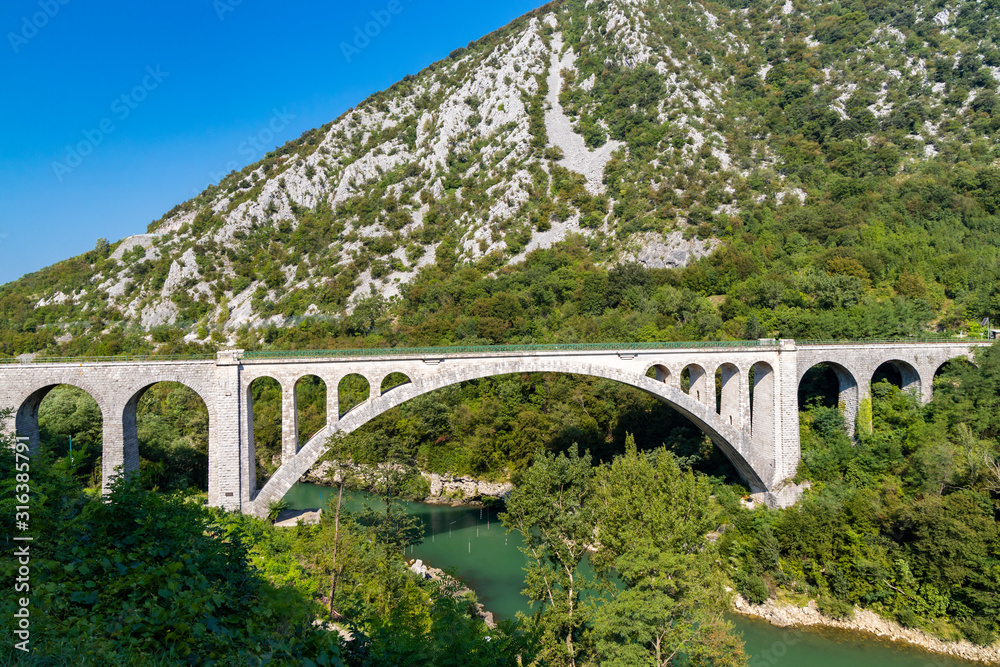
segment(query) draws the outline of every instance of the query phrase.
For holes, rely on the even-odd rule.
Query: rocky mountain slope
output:
[[[822,3],[781,0],[677,3],[654,0],[558,0],[535,11],[364,101],[332,123],[307,133],[168,212],[144,233],[28,276],[3,288],[5,318],[32,332],[45,325],[59,343],[119,328],[183,328],[188,340],[224,342],[241,329],[291,325],[305,317],[341,317],[371,293],[392,299],[428,265],[474,263],[486,272],[523,261],[527,253],[580,233],[599,261],[637,260],[651,267],[680,266],[712,252],[751,223],[822,200],[829,200],[828,218],[799,225],[804,237],[824,244],[850,225],[834,204],[927,174],[928,165],[968,168],[968,183],[960,192],[979,215],[995,214],[1000,203],[996,137],[1000,125],[998,0]]]

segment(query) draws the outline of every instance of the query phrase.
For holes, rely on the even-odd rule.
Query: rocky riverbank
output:
[[[1000,642],[984,647],[975,645],[968,641],[948,642],[936,638],[918,629],[907,628],[894,621],[886,619],[870,611],[856,608],[852,619],[837,620],[823,615],[818,609],[815,600],[802,607],[770,599],[759,605],[754,605],[738,594],[735,600],[735,611],[743,615],[759,618],[779,627],[823,626],[872,635],[892,641],[909,644],[931,652],[991,665],[1000,665]]]
[[[513,489],[513,485],[508,482],[488,482],[466,477],[421,472],[422,476],[427,480],[430,486],[430,493],[422,502],[437,503],[449,503],[455,505],[462,505],[473,504],[489,499],[501,500]]]
[[[441,570],[424,564],[422,560],[407,561],[411,571],[427,579],[441,581],[447,584],[452,584],[456,587],[452,593],[453,597],[460,598],[468,595],[475,596],[474,592],[464,584]],[[476,616],[484,621],[488,628],[496,628],[496,623],[493,613],[486,610],[481,603],[476,602],[474,606]]]
[[[421,502],[437,504],[449,504],[457,506],[478,504],[489,499],[503,499],[514,487],[508,482],[492,482],[479,480],[469,477],[425,472],[421,470],[421,475],[428,483],[429,493]],[[335,464],[325,461],[317,464],[302,476],[301,481],[321,485],[330,486],[329,470]],[[363,467],[357,466],[363,478],[364,474]]]

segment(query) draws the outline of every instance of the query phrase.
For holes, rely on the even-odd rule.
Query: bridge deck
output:
[[[552,352],[594,352],[746,350],[772,351],[778,349],[780,341],[772,339],[755,340],[581,343],[564,343],[476,346],[449,346],[307,350],[260,350],[241,352],[240,359],[245,361],[262,360],[325,359],[332,360],[397,358],[402,357],[423,358],[427,357],[498,356]],[[217,354],[192,354],[188,355],[120,355],[110,356],[7,358],[0,359],[0,364],[72,364],[147,363],[190,361],[217,361]],[[799,347],[849,348],[877,346],[882,347],[944,345],[990,345],[994,341],[935,337],[912,338],[839,340],[784,340]]]

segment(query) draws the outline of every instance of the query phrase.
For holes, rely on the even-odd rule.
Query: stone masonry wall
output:
[[[134,472],[139,464],[135,409],[143,392],[153,384],[166,381],[183,383],[203,398],[209,413],[209,503],[229,509],[260,513],[270,500],[278,499],[317,461],[333,431],[348,433],[408,399],[451,384],[499,374],[553,372],[588,375],[630,384],[664,401],[698,425],[718,445],[754,490],[767,494],[770,502],[785,504],[794,500],[795,492],[783,483],[794,474],[800,458],[797,393],[802,376],[817,363],[828,363],[837,371],[848,429],[853,429],[860,403],[868,396],[871,378],[881,364],[892,363],[900,373],[905,384],[930,401],[934,373],[950,358],[971,356],[973,348],[985,343],[920,343],[797,345],[794,340],[766,341],[761,345],[644,349],[531,351],[448,354],[446,349],[411,356],[375,355],[369,357],[245,359],[241,350],[222,351],[215,360],[0,364],[0,407],[14,410],[4,425],[38,446],[38,408],[47,393],[58,384],[73,385],[89,393],[97,402],[103,418],[103,471],[105,488],[116,470]],[[249,399],[250,383],[260,376],[274,377],[283,387],[283,465],[261,490],[256,484],[252,410]],[[294,386],[305,375],[317,375],[327,385],[327,427],[299,449]],[[341,380],[354,372],[366,378],[371,388],[369,400],[340,416],[337,391]],[[382,380],[394,371],[404,373],[411,382],[381,393]],[[721,405],[717,406],[715,379],[719,370],[723,384]],[[688,393],[681,390],[681,376],[688,368],[692,386]],[[756,377],[751,407],[749,383],[752,368]],[[645,374],[654,368],[655,378]]]

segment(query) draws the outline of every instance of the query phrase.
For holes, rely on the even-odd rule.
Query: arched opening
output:
[[[920,379],[919,374],[910,363],[898,360],[889,360],[877,367],[871,379],[871,385],[884,381],[894,385],[904,391],[914,391],[919,392],[920,386]]]
[[[894,385],[899,388],[902,388],[902,376],[895,364],[891,362],[886,362],[879,366],[875,371],[871,379],[871,384],[876,384],[883,381]]]
[[[405,374],[398,372],[394,372],[389,374],[382,380],[380,388],[380,395],[385,393],[397,387],[410,383],[410,378]]]
[[[743,422],[743,398],[741,390],[740,371],[736,365],[729,363],[724,363],[716,370],[717,401],[717,411],[724,423],[739,429]]]
[[[807,370],[800,379],[798,391],[799,411],[808,410],[813,406],[829,408],[836,407],[840,409],[844,426],[848,434],[853,436],[857,422],[861,393],[857,380],[850,370],[836,363],[826,362],[815,365]]]
[[[961,385],[963,376],[976,368],[975,364],[967,358],[963,357],[956,357],[945,362],[939,366],[935,372],[933,380],[933,385],[936,392],[940,388],[957,388]]]
[[[208,464],[209,418],[208,409],[202,397],[185,385],[175,382],[160,382],[141,389],[127,402],[122,416],[123,430],[123,446],[126,457],[138,456],[140,480],[145,488],[165,490],[197,489],[208,491]]]
[[[811,405],[816,404],[826,407],[836,407],[840,399],[840,386],[837,374],[830,364],[821,363],[810,368],[803,376],[799,383],[798,392],[798,403],[800,411]]]
[[[370,383],[364,376],[357,374],[350,374],[341,379],[338,386],[339,407],[340,415],[344,416],[351,410],[366,401],[370,398]]]
[[[253,380],[247,389],[246,404],[248,446],[251,458],[257,462],[256,478],[263,484],[282,465],[282,402],[283,394],[281,384],[274,378],[263,376]]]
[[[724,423],[700,401],[638,375],[634,381],[621,381],[617,369],[595,367],[586,375],[577,374],[569,363],[565,370],[551,369],[551,362],[541,360],[538,369],[526,368],[512,375],[506,362],[458,366],[451,372],[422,378],[422,382],[397,388],[364,410],[354,410],[340,417],[336,428],[347,437],[340,445],[350,449],[354,460],[361,463],[384,462],[402,456],[426,471],[489,476],[529,466],[535,452],[542,448],[557,451],[574,443],[598,460],[609,460],[630,432],[642,448],[664,445],[702,471],[736,481],[741,479],[753,493],[766,490],[775,473],[760,456],[753,465],[742,452],[743,442],[738,430]],[[367,379],[357,374],[338,383],[338,393],[355,396],[342,407],[352,408],[369,396]],[[325,453],[323,447],[310,447],[288,463],[287,473],[300,477]],[[254,511],[259,513],[287,491],[286,480],[271,480],[254,499]]]
[[[715,390],[715,398],[712,405],[716,413],[721,413],[722,399],[722,368],[720,365],[715,372],[712,385]]]
[[[527,467],[540,450],[564,451],[576,443],[580,451],[589,451],[595,460],[608,460],[623,451],[627,433],[632,435],[640,448],[666,447],[701,471],[738,482],[742,474],[723,450],[684,412],[656,395],[621,382],[599,377],[556,372],[528,372],[475,378],[412,395],[413,385],[388,392],[378,408],[395,400],[399,403],[371,419],[369,411],[346,413],[339,424],[347,434],[340,446],[349,450],[354,461],[369,465],[400,460],[426,471],[485,478],[503,477]],[[356,401],[367,395],[364,377],[357,376],[359,386],[354,387]]]
[[[689,364],[682,372],[682,389],[698,402],[707,405],[712,405],[715,400],[715,392],[709,382],[709,377],[704,368],[697,364]],[[684,386],[684,379],[686,373],[687,379],[687,387]]]
[[[646,375],[648,377],[655,380],[666,383],[670,377],[670,371],[666,366],[659,364],[655,364],[647,370]]]
[[[103,480],[102,457],[104,419],[97,401],[87,392],[75,386],[62,384],[48,386],[34,391],[20,406],[15,417],[16,436],[28,438],[29,447],[33,452],[43,447],[58,459],[70,459],[74,470],[74,475],[90,488],[100,488]]]
[[[297,416],[297,449],[300,448],[327,425],[327,385],[322,379],[314,375],[308,375],[299,379],[295,385],[295,392]]]

